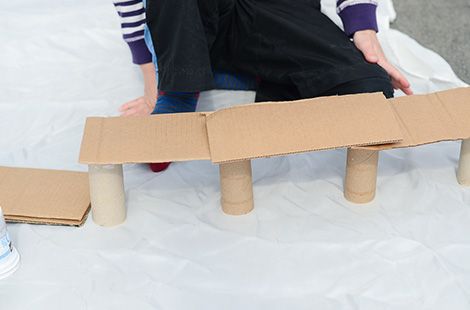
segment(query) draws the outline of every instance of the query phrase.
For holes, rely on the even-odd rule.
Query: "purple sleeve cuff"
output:
[[[378,29],[376,13],[377,6],[373,4],[367,4],[358,4],[349,6],[343,9],[339,14],[342,20],[344,27],[344,31],[349,37],[353,36],[355,32],[363,30],[374,30],[378,33]]]
[[[139,65],[152,62],[152,56],[146,44],[144,39],[140,39],[140,40],[133,41],[131,42],[127,42],[131,50],[133,63]]]

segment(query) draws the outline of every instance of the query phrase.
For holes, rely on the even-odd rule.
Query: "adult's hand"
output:
[[[387,60],[385,56],[377,36],[376,32],[373,30],[363,30],[355,33],[353,39],[355,45],[363,54],[366,60],[371,63],[375,63],[382,67],[391,77],[392,84],[394,88],[402,90],[405,94],[409,95],[413,94],[410,84],[404,75]]]

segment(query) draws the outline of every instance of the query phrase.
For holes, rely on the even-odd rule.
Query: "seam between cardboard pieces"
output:
[[[212,163],[227,163],[259,158],[265,158],[277,156],[283,156],[291,154],[307,153],[307,152],[346,148],[354,146],[377,145],[382,145],[385,143],[393,143],[402,140],[402,132],[398,123],[393,109],[386,100],[382,93],[372,93],[366,94],[324,97],[299,100],[291,102],[268,102],[257,104],[258,108],[256,112],[260,112],[259,105],[265,105],[270,106],[281,105],[287,107],[291,104],[300,104],[329,106],[329,102],[344,107],[353,107],[358,102],[351,102],[352,98],[356,100],[360,97],[363,99],[369,99],[368,105],[375,101],[378,103],[379,98],[384,101],[377,106],[382,110],[384,120],[390,121],[389,126],[390,132],[389,137],[394,135],[394,139],[385,139],[380,137],[380,134],[375,137],[373,141],[366,142],[362,138],[363,142],[350,144],[344,143],[337,143],[337,146],[331,146],[307,147],[305,148],[293,146],[285,148],[297,149],[283,152],[270,150],[270,153],[255,155],[249,155],[237,158],[224,160],[223,158],[215,160],[212,155]],[[217,111],[211,114],[216,114],[221,112],[234,111],[250,107],[255,109],[255,105],[243,105]],[[215,129],[208,126],[208,136]],[[210,149],[213,150],[212,138],[209,138]],[[209,115],[208,119],[214,119],[217,115]],[[229,114],[225,113],[225,118],[230,118]],[[214,124],[214,127],[220,126],[220,121],[218,125]],[[262,153],[262,150],[252,151]],[[221,139],[220,134],[217,139]],[[382,133],[382,137],[386,135]],[[329,114],[331,117],[331,110]]]
[[[318,150],[322,150],[335,149],[335,147],[315,148],[296,151],[280,152],[273,154],[250,156],[238,159],[222,160],[215,162],[213,159],[213,149],[210,137],[210,130],[207,125],[209,119],[213,119],[216,115],[218,111],[215,112],[197,114],[205,117],[205,130],[203,139],[207,140],[209,158],[207,158],[215,163],[234,162],[250,159],[261,158],[294,154]],[[350,145],[345,145],[340,147],[367,148],[377,150],[383,150],[397,148],[411,147],[426,144],[435,143],[443,141],[466,139],[470,136],[461,134],[454,137],[444,138],[424,142],[416,141],[403,145],[394,142],[401,140],[387,140],[383,142],[375,143],[372,147],[372,143],[365,143]],[[413,134],[411,133],[406,125],[406,122],[401,119],[398,111],[393,108],[394,100],[399,99],[399,98],[388,100],[390,107],[395,122],[403,136],[404,131],[408,130],[409,138],[413,138]],[[446,109],[448,115],[452,115],[448,111],[448,105],[442,104],[443,100],[440,95],[449,92],[455,92],[458,96],[465,95],[469,92],[469,87],[458,89],[425,95],[417,95],[421,97],[428,97],[429,102],[431,97],[437,98],[442,105],[442,108]],[[228,110],[235,110],[242,109],[253,104],[247,104],[224,109],[219,111]],[[290,104],[283,102],[268,102],[264,103],[257,103],[257,105],[270,104]],[[108,164],[115,163],[134,162],[131,160],[126,161],[112,162],[105,162]],[[322,103],[323,98],[314,98],[318,103]],[[303,102],[310,101],[313,99],[307,99],[303,100],[299,100],[296,102]],[[407,97],[410,98],[410,103],[399,103],[402,104],[412,104],[413,97]],[[460,131],[464,131],[464,128],[460,128]],[[366,95],[354,95],[357,96],[368,96]],[[201,160],[206,160],[206,158],[202,158]],[[342,96],[343,98],[349,96]],[[104,121],[102,118],[101,123]]]
[[[212,160],[213,163],[235,162],[249,159],[262,158],[309,152],[318,150],[324,150],[356,146],[376,144],[391,143],[400,140],[396,139],[390,140],[377,138],[378,142],[364,142],[352,144],[346,144],[336,147],[331,147],[307,148],[296,151],[277,152],[272,154],[268,153],[259,155],[249,156],[245,158],[213,161],[213,149],[210,136],[210,130],[207,125],[209,120],[214,118],[219,113],[225,110],[234,111],[241,109],[245,109],[250,106],[255,106],[252,104],[246,104],[228,108],[213,112],[208,112],[184,113],[187,114],[194,114],[204,117],[204,137],[198,136],[207,142],[209,158],[187,159],[188,160]],[[104,162],[101,156],[95,156],[96,161],[90,160],[91,156],[87,156],[86,152],[90,151],[89,146],[92,145],[100,149],[102,143],[89,143],[89,141],[98,136],[102,139],[103,137],[102,133],[97,134],[93,134],[93,127],[91,127],[92,121],[88,122],[85,129],[82,143],[82,147],[80,157],[80,162],[86,164],[119,164],[140,162],[140,160],[125,159],[121,160],[111,160]],[[358,96],[373,98],[378,98],[377,94],[385,101],[385,99],[381,93],[369,94],[341,96],[335,96],[328,98],[316,98],[293,101],[298,104],[306,103],[327,105],[328,104],[325,100],[341,100],[341,104],[347,106],[349,102],[344,101],[353,97],[357,98]],[[390,125],[396,127],[395,137],[401,137],[401,131],[392,109],[389,105],[390,114],[395,120]],[[265,105],[288,105],[292,102],[268,102],[264,103],[257,103],[256,106]],[[100,130],[102,132],[106,118],[100,118]],[[100,150],[94,150],[97,155]],[[186,161],[180,159],[176,159],[179,161]],[[155,159],[156,162],[161,159]],[[155,114],[153,117],[158,118]],[[164,160],[172,160],[170,158]],[[339,101],[334,102],[338,104]],[[195,134],[201,134],[199,132]]]
[[[458,94],[466,97],[460,100],[464,101],[468,100],[468,104],[470,105],[470,87],[462,87],[429,94],[394,98],[389,100],[392,106],[392,107],[402,105],[413,105],[412,98],[427,98],[430,103],[431,110],[432,108],[433,97],[441,105],[443,110],[445,110],[451,121],[452,125],[458,132],[454,132],[452,137],[435,139],[435,140],[430,139],[429,141],[404,141],[396,143],[371,146],[361,146],[363,147],[356,146],[352,148],[356,149],[366,149],[380,151],[396,149],[416,147],[431,144],[448,141],[453,141],[466,140],[470,138],[470,131],[466,134],[466,129],[462,127],[460,123],[455,120],[449,110],[449,106],[445,104],[446,100],[443,100],[442,95],[449,94]],[[404,120],[400,117],[400,113],[394,107],[394,111],[400,123],[400,127],[402,131],[407,131],[412,139],[412,135]],[[453,106],[457,106],[458,103],[453,103]],[[470,113],[468,116],[470,122]]]
[[[449,109],[441,97],[441,94],[444,92],[438,92],[433,94],[434,96],[439,102],[442,106],[445,111],[448,115],[450,119],[453,119],[452,115],[449,110]],[[465,132],[465,129],[461,127],[461,125],[454,121],[453,123],[454,125],[458,125],[459,128],[458,129],[459,133],[461,133]],[[461,88],[461,90],[465,90],[465,88]],[[470,103],[470,96],[469,98],[469,105]],[[469,120],[470,122],[470,118],[469,116]],[[470,135],[469,136],[470,138]]]

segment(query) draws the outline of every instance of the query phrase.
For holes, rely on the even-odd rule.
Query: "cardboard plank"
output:
[[[87,173],[53,170],[0,167],[0,203],[7,221],[15,221],[19,222],[53,224],[64,225],[81,225],[85,220],[90,207],[90,203],[88,179]]]
[[[385,150],[389,149],[411,147],[444,141],[460,140],[470,138],[470,88],[466,87],[425,95],[417,95],[397,98],[390,100],[391,104],[404,135],[404,139],[397,143],[387,145],[369,146],[364,148],[375,150]]]
[[[358,95],[327,97],[280,103],[270,103],[240,106],[217,111],[207,116],[207,125],[212,161],[218,163],[312,151],[352,146],[382,144],[399,141],[403,138],[402,134],[389,103],[381,93]]]
[[[79,162],[85,164],[116,164],[200,160],[210,160],[210,155],[204,113],[180,113],[176,114],[155,115],[144,117],[121,117],[103,118],[93,117],[87,119],[81,149]]]

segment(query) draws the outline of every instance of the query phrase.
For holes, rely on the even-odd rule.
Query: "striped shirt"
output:
[[[132,54],[132,59],[135,64],[144,64],[152,61],[152,56],[146,45],[144,38],[144,29],[146,20],[143,0],[113,0],[115,7],[120,18],[122,34],[125,41],[129,46]]]
[[[152,57],[145,43],[144,38],[145,12],[143,0],[113,0],[116,9],[120,18],[123,37],[129,46],[132,54],[134,64],[142,64],[152,62]],[[345,32],[348,36],[352,36],[356,32],[361,30],[370,29],[378,31],[376,16],[377,0],[337,0],[337,12],[341,18],[343,23]]]

